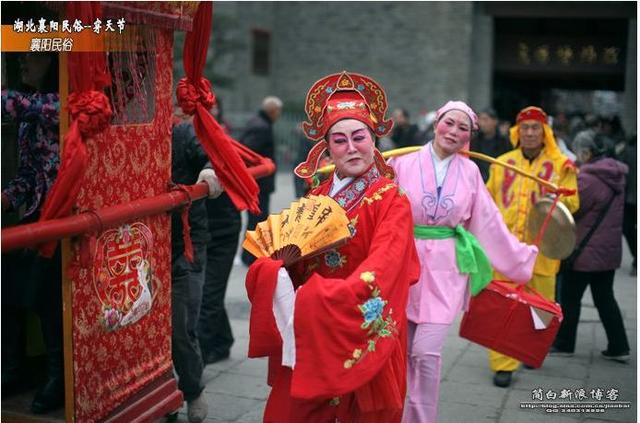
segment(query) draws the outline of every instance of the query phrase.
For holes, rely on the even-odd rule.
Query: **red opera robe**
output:
[[[354,423],[358,422],[379,423],[401,422],[406,388],[406,307],[409,286],[417,281],[419,274],[419,262],[414,246],[411,210],[408,200],[393,182],[379,175],[378,170],[373,167],[332,197],[347,211],[352,227],[352,237],[346,245],[302,262],[288,270],[296,289],[294,320],[296,363],[293,369],[281,365],[282,341],[273,312],[273,297],[281,261],[264,258],[256,261],[247,273],[246,287],[251,303],[249,357],[269,357],[268,383],[272,388],[265,410],[264,421],[271,423],[329,422]],[[333,177],[309,193],[315,195],[328,195]]]

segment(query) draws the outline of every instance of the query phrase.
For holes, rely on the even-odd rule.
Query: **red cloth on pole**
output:
[[[248,209],[253,213],[259,213],[258,193],[259,189],[254,179],[248,172],[247,168],[234,147],[232,140],[224,131],[209,112],[215,101],[210,82],[201,76],[206,59],[211,29],[212,2],[200,2],[195,18],[192,31],[187,33],[183,51],[183,64],[186,76],[179,83],[176,92],[178,103],[185,113],[194,115],[194,127],[196,134],[209,158],[223,187],[238,210]]]
[[[110,84],[110,77],[106,65],[105,52],[69,53],[68,72],[72,92],[68,99],[68,107],[72,120],[69,131],[64,137],[64,141],[60,168],[55,182],[48,193],[40,215],[39,222],[69,216],[75,203],[88,161],[88,155],[85,140],[103,131],[109,124],[112,113],[109,101],[101,89]],[[92,22],[103,15],[100,2],[69,2],[66,7],[68,20],[79,19],[83,22]],[[56,242],[50,242],[39,246],[40,255],[51,257],[56,249]]]

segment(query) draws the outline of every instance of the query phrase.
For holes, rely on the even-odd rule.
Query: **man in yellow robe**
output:
[[[498,159],[565,188],[576,189],[576,194],[569,196],[562,196],[560,200],[573,214],[579,207],[579,200],[577,192],[577,170],[573,162],[562,154],[556,143],[553,132],[547,123],[547,114],[539,107],[527,107],[518,114],[515,125],[510,129],[510,140],[515,149],[502,155]],[[521,241],[531,244],[533,236],[527,233],[528,219],[535,203],[541,198],[551,193],[531,178],[524,177],[502,166],[492,165],[487,187],[501,212],[508,227]],[[549,258],[540,253],[535,264],[533,278],[526,284],[548,299],[555,300],[556,275],[559,269],[559,260]],[[512,372],[518,368],[519,362],[512,358],[493,351],[489,351],[489,360],[491,369],[494,373],[494,385],[507,388],[511,382]],[[500,280],[509,280],[496,271],[494,278]]]

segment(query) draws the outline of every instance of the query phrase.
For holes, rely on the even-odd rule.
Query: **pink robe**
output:
[[[494,268],[514,281],[525,283],[531,278],[538,248],[522,243],[509,232],[498,209],[483,182],[477,165],[464,156],[456,154],[450,162],[439,197],[436,186],[436,177],[430,148],[428,143],[420,151],[393,159],[389,162],[395,170],[397,182],[410,199],[414,225],[434,225],[452,227],[461,224],[476,237],[484,249]],[[420,281],[410,288],[407,315],[408,319],[415,323],[428,323],[451,324],[461,310],[466,309],[469,301],[468,275],[457,272],[454,238],[441,240],[415,240],[421,266]]]

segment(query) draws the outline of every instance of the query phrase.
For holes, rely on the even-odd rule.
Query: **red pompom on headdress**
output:
[[[388,106],[385,92],[379,84],[369,77],[360,74],[344,71],[323,78],[315,83],[308,92],[305,103],[305,111],[308,117],[308,121],[302,124],[305,135],[312,141],[319,141],[323,139],[330,128],[337,122],[344,119],[354,119],[365,123],[376,136],[380,137],[389,133],[393,126],[393,121],[384,117]],[[313,147],[308,156],[306,161],[298,165],[294,171],[301,178],[311,177],[317,170],[318,163],[326,147],[325,143],[320,142]]]

